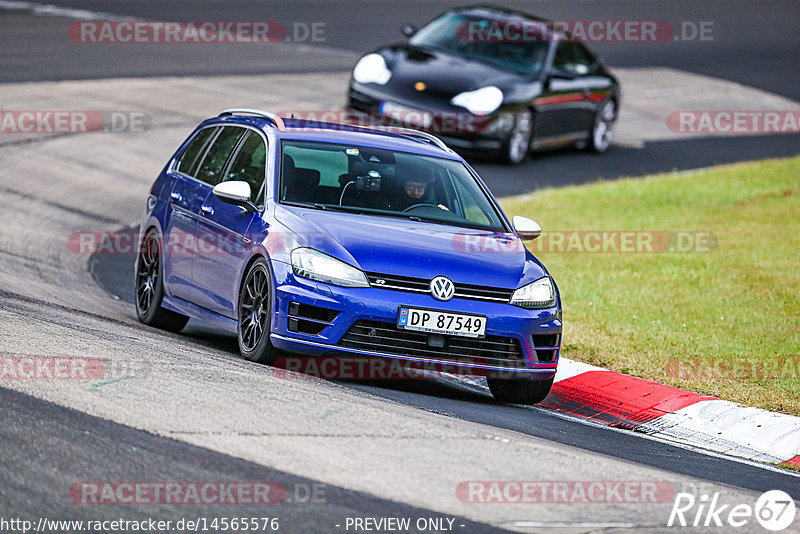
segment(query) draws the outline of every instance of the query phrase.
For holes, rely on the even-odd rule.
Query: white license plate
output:
[[[398,328],[425,332],[446,334],[467,337],[483,337],[485,333],[487,320],[485,316],[468,315],[432,310],[400,307],[398,315],[397,324]]]
[[[406,107],[387,101],[380,104],[380,113],[392,119],[401,123],[401,125],[414,126],[427,128],[431,126],[433,122],[433,113]]]

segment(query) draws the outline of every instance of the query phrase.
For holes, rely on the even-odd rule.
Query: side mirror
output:
[[[258,209],[251,200],[251,191],[250,186],[247,182],[241,181],[229,181],[217,184],[212,191],[215,196],[222,202],[243,207],[249,212],[254,212]]]
[[[417,33],[418,29],[415,25],[409,24],[404,24],[401,28],[400,30],[403,35],[410,38],[411,37]]]
[[[520,238],[524,241],[537,239],[541,235],[542,229],[540,225],[535,221],[529,218],[521,216],[514,216],[512,220],[512,224]]]

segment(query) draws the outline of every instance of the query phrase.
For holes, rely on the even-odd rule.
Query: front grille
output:
[[[433,334],[398,329],[395,324],[363,320],[359,320],[344,334],[337,346],[394,355],[424,358],[452,363],[521,368],[525,367],[524,359],[518,339],[491,335],[481,339]],[[429,336],[433,336],[436,343],[444,346],[431,346],[435,343],[429,343]]]
[[[377,288],[430,294],[430,280],[377,273],[367,273],[371,287]],[[454,283],[455,291],[454,297],[459,298],[489,301],[508,303],[514,291],[510,289]]]

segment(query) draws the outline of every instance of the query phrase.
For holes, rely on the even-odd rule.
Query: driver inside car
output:
[[[405,195],[412,201],[423,202],[422,198],[424,198],[427,187],[427,182],[410,179],[405,181],[404,186]]]
[[[427,205],[436,206],[441,209],[448,210],[446,206],[437,202],[433,190],[432,181],[430,177],[420,176],[414,176],[403,180],[394,205],[398,211],[402,211],[417,205]]]
[[[410,208],[416,205],[426,205],[435,206],[443,210],[450,211],[447,207],[441,203],[437,203],[433,195],[428,193],[428,189],[432,187],[429,182],[416,179],[407,179],[403,184],[403,191],[398,203],[398,209],[402,211]]]

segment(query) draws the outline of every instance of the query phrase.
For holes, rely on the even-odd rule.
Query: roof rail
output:
[[[369,128],[390,133],[395,133],[417,138],[435,145],[445,151],[450,152],[454,152],[438,137],[426,132],[408,128],[388,126],[389,127],[371,126]]]
[[[251,115],[261,117],[266,119],[273,123],[277,127],[279,131],[284,132],[286,128],[282,118],[275,114],[255,109],[243,108],[233,108],[222,111],[219,115],[220,117],[230,115]]]

